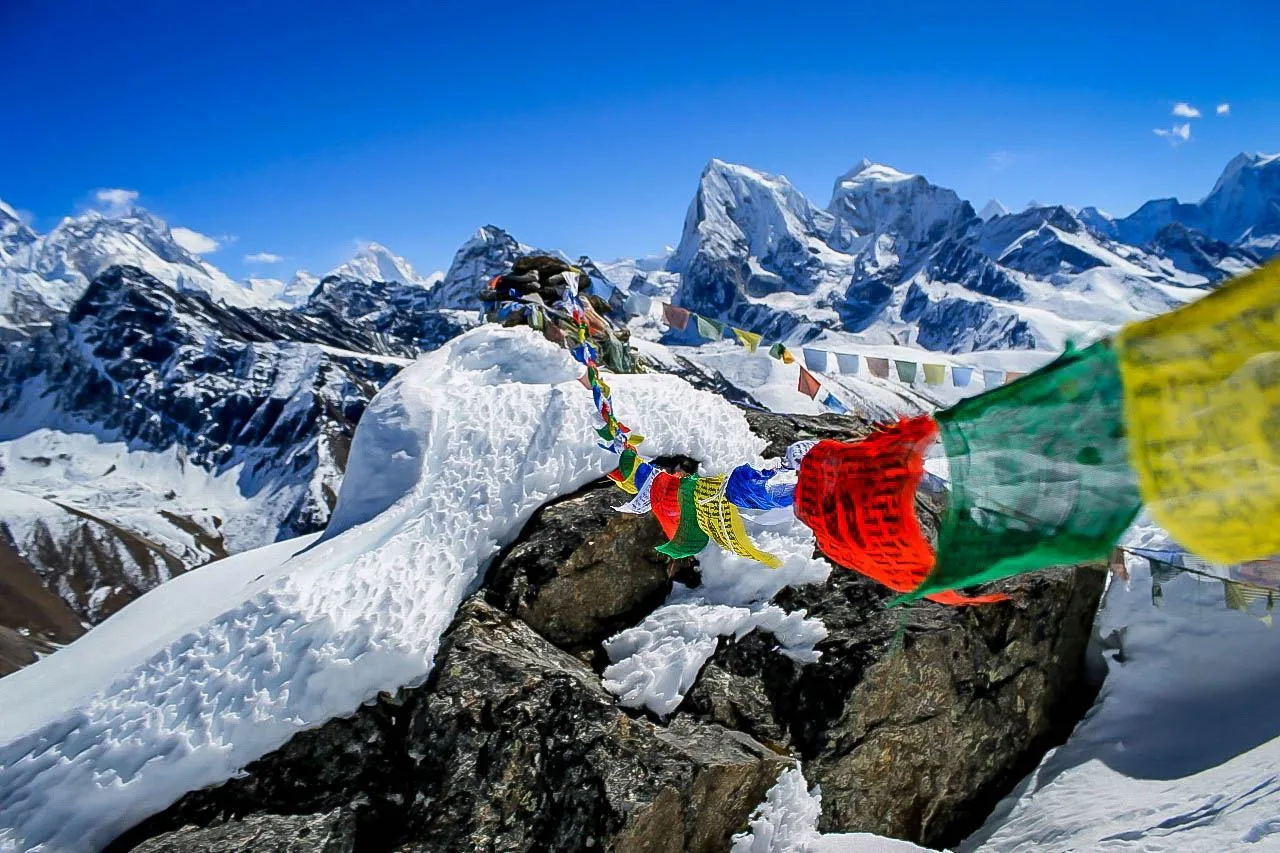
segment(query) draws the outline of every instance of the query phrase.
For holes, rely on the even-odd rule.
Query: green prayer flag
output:
[[[722,338],[725,326],[725,324],[707,318],[697,314],[694,314],[697,330],[699,335],[709,340],[718,340]]]
[[[950,498],[938,537],[936,564],[920,586],[902,599],[968,586],[1043,568],[1104,559],[1138,511],[1141,503],[1135,473],[1131,470],[1124,424],[1122,385],[1112,342],[1103,340],[1082,351],[1069,348],[1065,355],[1015,384],[1002,386],[936,414],[952,480]]]
[[[671,541],[657,547],[657,551],[673,559],[693,556],[703,551],[709,543],[709,537],[699,526],[697,518],[697,506],[694,492],[699,478],[694,474],[681,479],[678,494],[680,513],[679,523],[675,535]]]
[[[894,362],[899,380],[906,384],[910,384],[914,382],[917,371],[917,364],[913,362],[894,360]]]

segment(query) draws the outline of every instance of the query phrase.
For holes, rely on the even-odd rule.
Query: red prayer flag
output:
[[[910,592],[920,585],[934,565],[934,553],[919,525],[914,506],[916,490],[923,473],[924,452],[937,433],[937,425],[930,415],[907,419],[855,443],[821,440],[802,460],[795,496],[795,515],[813,530],[820,550],[836,563],[865,575],[898,592]],[[925,597],[943,604],[976,604],[1005,599],[1003,595],[968,598],[951,591]]]
[[[671,327],[677,330],[681,331],[685,330],[690,318],[690,312],[685,309],[662,302],[664,321]]]
[[[1004,384],[1009,384],[1017,379],[1027,375],[1025,372],[1008,371],[1005,376],[1005,380]]]
[[[655,472],[653,483],[650,488],[651,508],[653,514],[661,526],[668,540],[674,539],[679,523],[680,516],[679,489],[681,478],[663,471]]]
[[[806,395],[811,398],[814,398],[820,389],[820,383],[807,369],[801,366],[799,376],[798,391]]]

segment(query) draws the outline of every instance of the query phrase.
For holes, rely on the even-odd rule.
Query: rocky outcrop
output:
[[[464,605],[443,641],[430,682],[364,706],[356,715],[301,734],[224,785],[189,795],[116,841],[112,851],[245,849],[399,851],[504,850],[723,851],[781,771],[799,761],[810,784],[821,784],[824,831],[872,831],[935,846],[952,844],[971,831],[1048,749],[1063,739],[1095,695],[1085,676],[1084,655],[1104,575],[1087,567],[1043,573],[1002,583],[1012,602],[960,610],[927,603],[889,610],[892,593],[862,576],[837,568],[826,584],[785,589],[774,602],[822,620],[828,631],[816,663],[799,664],[778,652],[771,637],[755,634],[722,643],[681,707],[666,720],[620,709],[600,686],[601,640],[637,620],[665,598],[675,578],[692,587],[699,583],[694,560],[668,565],[651,550],[662,537],[651,518],[616,513],[619,493],[603,481],[544,507],[492,566],[481,590]],[[871,425],[854,416],[786,416],[751,411],[746,417],[774,456],[798,438],[851,438],[866,434]],[[938,498],[925,496],[918,506],[925,528],[936,527]],[[292,827],[310,828],[304,838],[279,846]]]
[[[437,657],[434,677],[426,687],[364,707],[357,715],[299,735],[283,749],[247,767],[244,777],[189,796],[116,842],[112,849],[175,850],[153,846],[165,838],[187,842],[186,850],[213,850],[208,844],[237,833],[247,841],[266,824],[284,815],[329,815],[346,808],[353,816],[355,849],[415,851],[531,851],[604,849],[622,851],[723,851],[788,762],[743,734],[687,719],[665,726],[620,711],[590,668],[547,642],[530,628],[475,597],[463,606]],[[327,850],[335,831],[317,832],[312,846],[286,849]]]

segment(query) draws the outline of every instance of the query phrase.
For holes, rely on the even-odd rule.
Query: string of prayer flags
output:
[[[841,374],[854,375],[858,374],[859,370],[859,357],[857,354],[838,352],[835,355],[838,368]]]
[[[821,402],[831,411],[836,414],[848,414],[850,410],[837,398],[828,391]]]
[[[744,509],[767,510],[777,509],[791,506],[794,502],[795,484],[772,484],[768,482],[778,474],[775,470],[759,471],[746,463],[733,468],[725,484],[725,497],[731,504]]]
[[[687,327],[691,314],[685,309],[663,302],[662,304],[664,320],[668,326],[678,331],[684,331]]]
[[[886,358],[875,358],[867,356],[866,359],[869,371],[875,378],[888,379],[889,375],[889,360]]]
[[[802,365],[799,369],[798,390],[801,393],[811,398],[815,397],[821,387],[819,381],[807,370]]]
[[[944,383],[946,367],[942,364],[935,364],[927,363],[923,365],[924,378],[927,385],[936,386],[940,386]]]
[[[1104,559],[1141,506],[1135,476],[1128,463],[1120,373],[1111,342],[1103,341],[1081,351],[1071,349],[1048,366],[1014,385],[1005,385],[964,401],[935,415],[950,470],[950,497],[938,537],[937,562],[925,580],[904,599],[982,583],[1042,568]]]
[[[907,361],[895,360],[894,362],[898,378],[902,382],[906,384],[912,384],[915,380],[917,368],[916,363]]]
[[[782,562],[774,555],[759,550],[749,541],[741,516],[737,510],[725,497],[726,475],[718,475],[713,477],[697,478],[692,492],[696,506],[696,519],[698,527],[724,550],[759,562],[771,568],[779,568]]]
[[[954,366],[951,367],[953,386],[960,388],[969,386],[975,368],[970,367]]]
[[[827,355],[826,351],[809,348],[802,348],[802,352],[804,363],[808,370],[819,373],[827,371]]]
[[[737,339],[749,352],[754,353],[759,345],[762,339],[761,335],[736,328],[732,328],[732,332]]]
[[[696,329],[699,335],[704,338],[713,341],[720,340],[723,336],[725,324],[719,322],[705,317],[699,314],[694,314]]]
[[[1234,563],[1263,558],[1280,552],[1280,378],[1280,262],[1273,262],[1176,311],[1128,326],[1119,333],[1116,345],[1121,368],[1130,435],[1131,460],[1152,518],[1168,530],[1181,546],[1218,563]]]
[[[709,537],[699,524],[697,498],[697,490],[700,479],[696,474],[679,478],[677,493],[678,507],[678,522],[673,536],[669,534],[670,541],[656,548],[659,552],[673,559],[695,556],[703,551],[709,542]]]

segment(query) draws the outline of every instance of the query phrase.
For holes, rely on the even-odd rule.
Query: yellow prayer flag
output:
[[[938,386],[943,384],[945,380],[945,365],[925,363],[923,367],[926,385]]]
[[[1117,337],[1117,352],[1121,367],[1132,464],[1137,472],[1143,498],[1153,516],[1185,549],[1219,563],[1244,562],[1280,552],[1280,262],[1274,262],[1181,309],[1125,328]]]
[[[762,339],[761,335],[736,328],[731,327],[733,333],[740,343],[750,352],[755,352]]]
[[[724,486],[727,479],[726,474],[712,477],[699,478],[694,489],[694,497],[697,510],[697,521],[699,528],[721,547],[730,552],[762,563],[772,568],[781,567],[781,561],[776,556],[758,550],[749,540],[739,512],[724,496]]]

